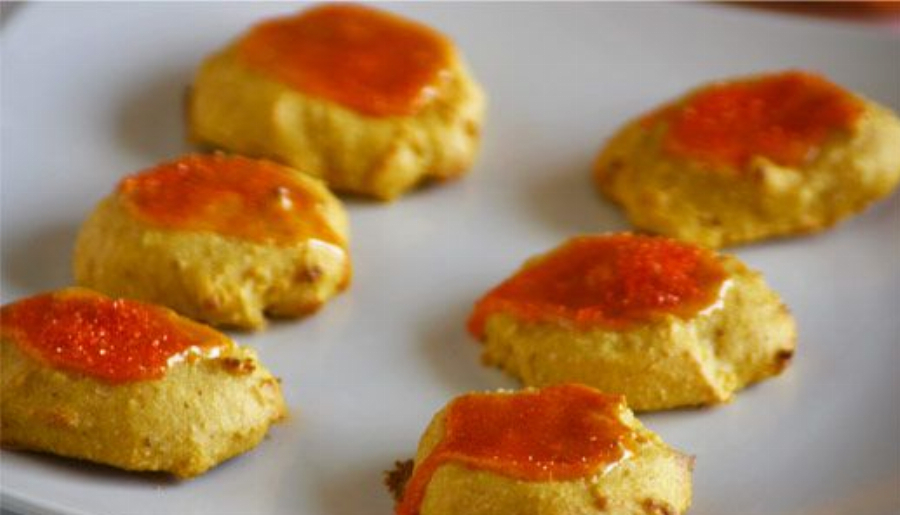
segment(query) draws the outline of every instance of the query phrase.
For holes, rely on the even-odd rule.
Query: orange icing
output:
[[[520,271],[492,290],[478,302],[469,320],[469,332],[483,339],[486,320],[495,313],[509,313],[521,320],[536,322],[570,321],[582,326],[600,326],[612,329],[624,329],[666,313],[688,318],[716,301],[727,274],[711,251],[669,239],[627,234],[604,236],[587,236],[574,238]]]
[[[257,25],[239,44],[239,57],[248,65],[310,95],[337,102],[366,115],[377,116],[412,115],[434,97],[440,81],[445,76],[451,60],[451,45],[443,36],[425,26],[373,8],[349,4],[325,4],[289,17],[280,18]]]
[[[792,71],[750,80],[714,85],[693,95],[683,104],[666,109],[650,119],[665,119],[670,124],[663,143],[664,150],[674,155],[725,167],[744,168],[754,156],[763,156],[782,166],[801,166],[814,158],[822,145],[837,132],[849,130],[863,109],[861,103],[845,90],[817,75]]]
[[[321,203],[314,193],[292,178],[288,170],[274,163],[233,156],[216,155],[190,155],[155,167],[124,179],[118,186],[118,195],[132,214],[148,223],[165,228],[193,231],[208,231],[261,243],[292,244],[308,237],[343,246],[343,240],[329,227]]]
[[[627,457],[633,444],[633,430],[619,420],[619,414],[625,403],[621,396],[604,394],[582,385],[561,385],[513,394],[470,394],[456,399],[447,410],[443,439],[417,467],[406,486],[403,498],[396,508],[397,515],[417,515],[430,481],[439,467],[451,462],[521,480],[533,481],[570,480],[600,473]]]
[[[60,292],[38,295],[2,307],[0,311],[0,334],[14,342],[28,355],[52,367],[81,373],[115,383],[157,379],[163,377],[172,360],[212,353],[228,343],[222,335],[207,327],[181,318],[167,309],[131,300],[114,299],[85,290],[69,289]]]

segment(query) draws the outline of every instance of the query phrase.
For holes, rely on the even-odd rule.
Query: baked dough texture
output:
[[[78,284],[114,296],[138,299],[167,306],[188,317],[215,325],[242,328],[261,328],[266,324],[266,314],[277,317],[294,317],[315,311],[328,299],[347,287],[351,274],[350,258],[344,247],[313,238],[303,238],[287,245],[256,242],[213,232],[189,231],[154,226],[131,214],[117,192],[100,202],[81,228],[74,251],[74,274]],[[318,180],[297,174],[292,177],[313,193],[321,202],[321,212],[330,229],[346,242],[348,235],[347,215],[339,202]]]
[[[238,42],[204,61],[197,72],[190,96],[188,111],[190,138],[196,143],[251,156],[270,158],[322,179],[333,189],[388,200],[394,199],[426,179],[442,180],[457,177],[469,169],[477,154],[486,104],[485,95],[456,51],[451,49],[450,63],[433,98],[415,114],[404,116],[369,116],[332,101],[308,95],[246,65],[239,59]]]
[[[167,472],[184,479],[196,476],[224,461],[252,449],[263,439],[271,425],[287,415],[278,380],[260,364],[253,349],[238,346],[222,334],[223,346],[218,356],[190,358],[172,364],[161,379],[114,383],[80,373],[52,368],[22,351],[12,337],[5,335],[0,343],[0,441],[4,447],[38,451],[110,465],[128,470]],[[182,318],[184,324],[194,323]]]
[[[811,160],[800,166],[783,166],[761,155],[754,156],[742,171],[673,155],[665,151],[663,143],[668,129],[666,122],[648,124],[644,117],[630,122],[610,139],[594,163],[594,179],[601,192],[624,209],[631,223],[638,228],[717,248],[771,238],[821,231],[862,210],[875,201],[889,195],[900,181],[900,120],[888,109],[864,98],[856,97],[863,109],[848,131],[841,131],[828,140]],[[661,108],[660,112],[685,102],[706,88],[700,88]]]
[[[605,392],[624,394],[630,407],[637,411],[659,410],[680,407],[716,404],[730,401],[735,392],[750,384],[778,374],[789,364],[796,345],[796,324],[778,295],[767,286],[761,274],[749,269],[735,257],[720,254],[718,258],[727,274],[719,301],[687,319],[671,314],[665,314],[650,322],[619,330],[600,327],[582,328],[563,322],[525,321],[508,312],[493,313],[485,321],[483,360],[485,364],[499,367],[530,387],[572,382],[586,384]]]
[[[678,515],[686,512],[691,503],[693,458],[672,449],[656,434],[644,427],[627,408],[623,407],[618,418],[636,432],[633,454],[605,472],[575,480],[561,481],[524,481],[450,462],[439,467],[432,477],[421,506],[421,515],[595,515]],[[443,438],[446,408],[436,415],[420,440],[415,460],[416,465],[420,465]]]

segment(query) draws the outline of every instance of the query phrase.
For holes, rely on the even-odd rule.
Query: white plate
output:
[[[254,451],[192,481],[182,483],[27,453],[2,452],[2,499],[8,509],[65,514],[234,513],[341,515],[391,513],[392,503],[380,480],[395,458],[410,457],[431,414],[461,391],[515,386],[502,374],[479,365],[479,347],[463,330],[473,300],[529,256],[573,234],[625,228],[623,216],[592,191],[588,165],[600,145],[619,124],[692,86],[719,77],[793,67],[814,69],[896,110],[900,107],[900,46],[898,40],[860,28],[717,6],[658,4],[403,4],[389,6],[441,29],[457,41],[489,93],[491,103],[482,156],[472,174],[462,181],[420,191],[390,205],[350,201],[356,276],[351,289],[314,316],[237,339],[254,346],[283,381],[293,416]],[[801,333],[796,362],[783,376],[746,391],[733,404],[714,409],[642,416],[670,443],[697,456],[694,514],[886,514],[900,511],[900,269],[900,198],[896,196],[826,234],[739,249],[738,254],[763,272],[796,313]],[[2,28],[2,301],[69,284],[70,251],[79,222],[122,175],[184,152],[182,101],[196,64],[253,22],[297,7],[281,4],[35,4],[15,11]]]

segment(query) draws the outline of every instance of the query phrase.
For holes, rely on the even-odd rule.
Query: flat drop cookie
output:
[[[487,293],[476,305],[469,320],[469,331],[484,343],[484,363],[500,367],[530,387],[572,382],[587,384],[605,392],[624,394],[633,410],[654,410],[719,403],[729,401],[736,390],[781,372],[793,355],[796,337],[795,323],[781,299],[767,286],[759,273],[750,270],[735,257],[716,254],[711,250],[665,238],[626,234],[575,237],[550,252],[530,259],[517,273]]]
[[[216,154],[185,156],[123,179],[112,195],[101,201],[81,228],[75,248],[74,271],[78,284],[111,295],[139,299],[168,306],[186,316],[212,324],[242,328],[259,328],[265,324],[265,315],[292,317],[312,312],[349,284],[351,274],[346,213],[338,200],[316,179],[295,173],[280,164],[241,157]]]
[[[279,383],[258,361],[254,350],[236,345],[224,335],[160,307],[130,300],[110,298],[85,289],[71,288],[28,298],[3,306],[0,315],[0,442],[4,447],[33,450],[105,464],[129,470],[166,472],[185,478],[198,475],[225,460],[254,448],[265,437],[270,425],[287,415]]]
[[[582,385],[565,384],[517,392],[471,393],[457,398],[435,416],[421,439],[413,468],[403,467],[388,476],[388,483],[397,498],[396,515],[624,515],[683,514],[691,503],[693,460],[671,448],[634,418],[621,396],[608,395]]]
[[[262,22],[225,49],[204,61],[196,75],[189,103],[189,131],[194,142],[251,156],[271,158],[323,179],[334,190],[392,200],[426,179],[449,179],[467,172],[477,154],[486,98],[449,39],[425,26],[372,7],[348,4],[322,4],[296,14]]]
[[[900,120],[888,109],[852,93],[815,74],[792,71],[719,82],[702,87],[626,125],[610,139],[594,164],[594,178],[601,192],[623,207],[632,223],[638,228],[713,247],[718,247],[822,230],[856,213],[893,191],[900,179]]]

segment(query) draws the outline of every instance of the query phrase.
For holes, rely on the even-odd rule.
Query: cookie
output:
[[[455,178],[469,169],[477,153],[486,99],[450,40],[426,26],[371,7],[346,4],[324,4],[293,15],[262,22],[223,50],[206,59],[199,68],[191,91],[188,112],[190,138],[197,143],[250,156],[271,158],[324,180],[332,189],[388,200],[396,198],[423,181]]]
[[[253,349],[238,346],[220,333],[160,307],[130,300],[110,298],[85,289],[72,288],[26,298],[2,307],[0,322],[0,441],[4,447],[38,451],[110,465],[128,470],[167,472],[183,478],[197,476],[225,460],[251,450],[264,438],[271,425],[287,415],[278,380],[259,362]]]
[[[266,316],[295,317],[314,311],[349,284],[352,267],[348,251],[348,221],[341,203],[318,180],[298,174],[278,164],[236,156],[214,155],[188,155],[123,179],[112,195],[102,200],[82,226],[77,239],[74,258],[74,274],[78,284],[110,295],[134,298],[167,306],[186,316],[212,324],[240,328],[260,328],[266,323]]]
[[[891,193],[900,181],[900,120],[889,109],[848,91],[815,74],[792,71],[718,82],[698,89],[630,123],[611,138],[594,164],[594,179],[601,192],[622,207],[637,228],[713,247],[724,247],[777,237],[815,232],[832,226]]]
[[[633,410],[652,410],[722,403],[731,400],[734,393],[748,385],[780,373],[790,361],[795,349],[796,335],[795,322],[779,296],[768,287],[760,273],[752,271],[734,257],[668,238],[623,234],[575,237],[548,253],[532,258],[515,274],[487,293],[476,305],[469,322],[469,331],[484,343],[483,358],[486,363],[503,369],[531,387],[571,382],[587,384],[605,392],[624,394]]]
[[[396,515],[504,515],[681,514],[687,510],[691,501],[693,460],[671,448],[634,418],[621,396],[607,395],[582,385],[565,384],[516,392],[474,393],[458,397],[437,414],[423,435],[409,477],[390,476],[398,499]]]

